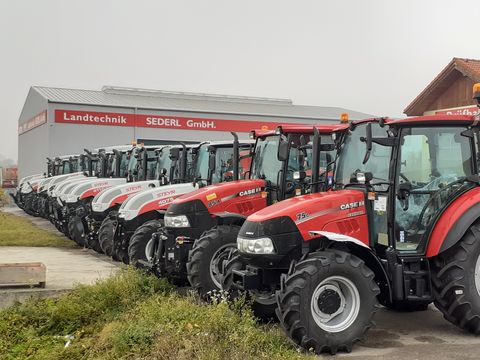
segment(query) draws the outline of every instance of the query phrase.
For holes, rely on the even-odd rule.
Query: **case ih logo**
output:
[[[112,126],[141,127],[150,128],[159,128],[185,130],[223,131],[249,132],[253,129],[272,130],[284,123],[253,121],[233,120],[198,118],[191,118],[171,116],[140,114],[134,114],[103,112],[80,111],[66,110],[55,110],[55,123]]]
[[[239,192],[239,196],[243,196],[252,195],[257,193],[261,191],[261,188],[259,187],[257,188],[251,189]]]
[[[343,204],[340,205],[340,209],[342,210],[346,210],[359,207],[362,206],[364,206],[364,201],[358,201],[360,202],[355,202]]]

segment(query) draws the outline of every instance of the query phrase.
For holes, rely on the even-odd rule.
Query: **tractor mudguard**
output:
[[[335,244],[341,244],[349,249],[349,252],[353,254],[362,260],[363,260],[367,267],[374,272],[376,281],[380,288],[381,292],[379,296],[380,302],[384,304],[392,301],[392,291],[389,279],[386,270],[378,256],[372,251],[370,247],[360,240],[353,237],[341,234],[323,231],[310,231],[311,236],[320,236],[324,239],[328,239],[329,243],[322,242],[322,247],[329,248],[335,248]]]
[[[468,229],[476,220],[480,218],[480,188],[477,187],[464,193],[451,203],[438,219],[430,236],[427,248],[426,255],[429,259],[448,249],[458,242]]]

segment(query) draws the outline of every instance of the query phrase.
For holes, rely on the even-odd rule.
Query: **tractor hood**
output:
[[[140,192],[130,197],[125,201],[124,201],[119,210],[118,216],[127,221],[131,220],[144,213],[152,211],[166,210],[173,200],[179,196],[198,189],[198,185],[191,183],[186,183],[180,184],[167,185],[152,189]]]
[[[179,197],[172,203],[168,210],[168,215],[175,215],[184,214],[187,203],[197,201],[201,201],[210,213],[230,212],[247,216],[254,212],[255,210],[266,206],[267,196],[265,189],[266,184],[265,180],[257,179],[253,180],[240,180],[221,183],[203,187],[197,190]]]
[[[98,179],[91,180],[84,182],[78,184],[74,187],[67,193],[66,192],[65,201],[68,203],[75,203],[79,200],[88,198],[96,196],[98,193],[106,189],[117,185],[126,183],[126,178],[96,178]]]
[[[54,188],[51,191],[51,197],[55,197],[63,201],[65,201],[65,197],[73,187],[79,184],[85,182],[93,180],[91,179],[93,178],[81,177],[76,177],[78,178],[68,179],[60,183]]]
[[[56,188],[62,183],[71,179],[74,180],[82,179],[86,179],[88,177],[82,172],[78,172],[76,173],[75,173],[60,175],[50,178],[51,180],[48,185],[47,193],[50,197],[51,196],[53,195],[52,190]]]
[[[240,233],[241,237],[249,237],[268,236],[270,232],[278,232],[282,222],[288,223],[287,229],[297,228],[304,240],[309,240],[318,236],[320,232],[325,232],[346,235],[358,239],[368,245],[368,226],[365,205],[365,193],[359,190],[337,190],[296,197],[275,204],[259,211],[249,216]]]
[[[28,176],[27,176],[20,179],[19,184],[18,182],[17,190],[21,189],[22,185],[28,181],[30,181],[36,179],[44,179],[46,178],[44,174],[36,174]]]
[[[148,180],[117,185],[102,191],[96,195],[92,202],[92,211],[100,213],[103,212],[116,205],[121,204],[128,198],[139,192],[159,187],[161,185],[159,180]]]

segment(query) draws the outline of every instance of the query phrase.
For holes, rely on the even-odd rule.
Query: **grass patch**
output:
[[[39,228],[32,223],[29,219],[0,211],[0,246],[26,246],[43,247],[47,246],[56,247],[78,247],[75,243],[61,235]]]
[[[57,299],[35,300],[0,311],[0,359],[202,359],[306,359],[306,355],[298,353],[290,344],[277,326],[257,324],[249,309],[240,302],[231,305],[221,302],[209,306],[192,296],[182,297],[164,281],[129,268],[110,278],[91,286],[80,286],[68,294]],[[67,340],[71,339],[70,346],[64,347]]]

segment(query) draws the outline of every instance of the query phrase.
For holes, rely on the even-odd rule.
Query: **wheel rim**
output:
[[[213,255],[210,261],[210,267],[209,265],[210,272],[210,276],[214,284],[218,289],[222,288],[221,284],[222,266],[223,262],[228,259],[229,254],[232,249],[236,248],[236,244],[226,244],[219,248]]]
[[[480,255],[479,255],[476,262],[475,269],[475,284],[477,292],[480,296]]]
[[[348,328],[354,322],[358,315],[360,308],[360,296],[357,288],[351,280],[341,276],[332,276],[325,279],[317,286],[312,295],[311,302],[311,313],[317,325],[322,329],[329,332],[340,332]]]
[[[153,237],[151,237],[149,241],[147,243],[145,249],[145,255],[148,262],[152,262],[153,258],[150,254],[152,254],[152,249],[154,245]]]

